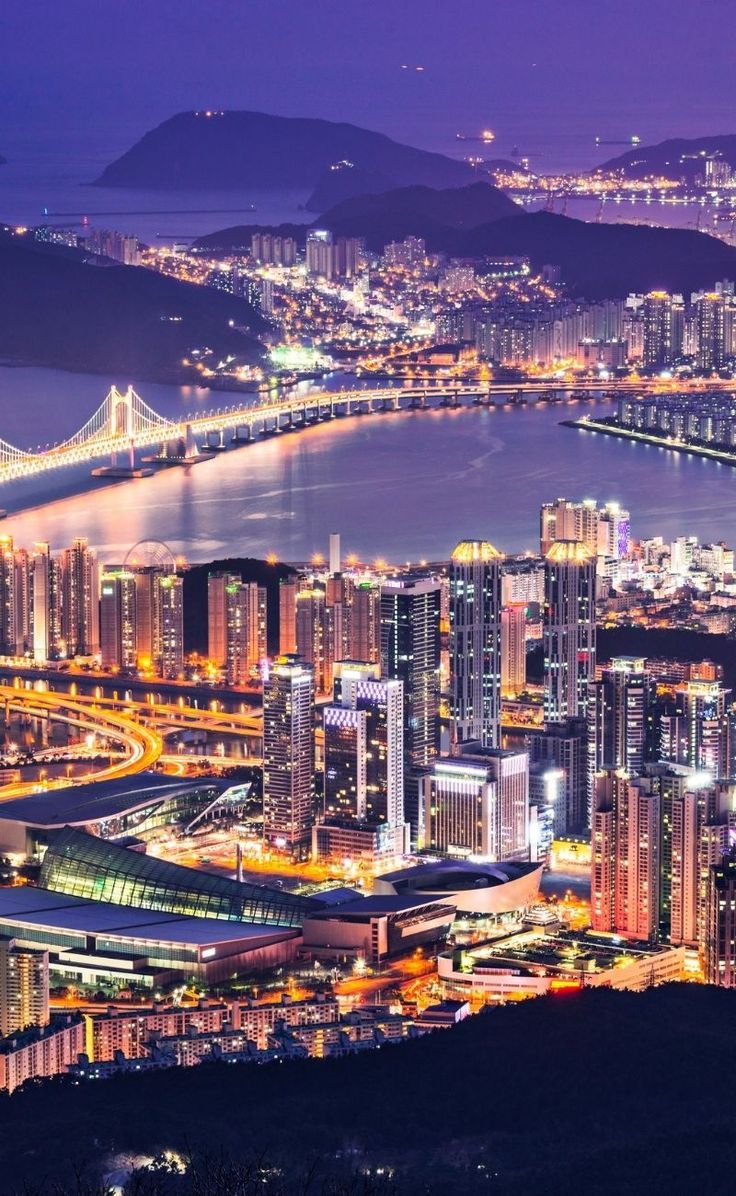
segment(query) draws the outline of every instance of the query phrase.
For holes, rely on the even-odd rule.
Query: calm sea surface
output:
[[[724,466],[559,427],[559,420],[583,408],[554,407],[385,415],[340,421],[225,453],[208,462],[117,485],[92,483],[88,468],[69,469],[0,487],[0,505],[11,513],[2,526],[24,544],[43,538],[60,547],[77,534],[86,534],[107,560],[116,560],[139,537],[160,537],[194,561],[228,553],[261,555],[273,550],[285,559],[300,559],[325,546],[329,531],[342,530],[345,550],[397,560],[445,557],[459,537],[486,536],[507,551],[536,546],[538,504],[557,495],[619,500],[631,508],[635,535],[691,533],[736,542],[736,473]],[[237,222],[311,219],[299,206],[306,194],[210,192],[170,193],[97,189],[84,186],[134,138],[122,136],[118,145],[101,136],[96,142],[18,139],[2,146],[10,161],[0,169],[0,220],[38,224],[46,206],[51,223],[71,225],[87,212],[93,224],[133,232],[149,242],[197,235]],[[43,445],[73,434],[99,404],[112,381],[123,387],[129,380],[34,369],[0,368],[0,438],[25,448]],[[243,397],[145,383],[136,388],[155,409],[168,416],[243,401]],[[591,137],[580,135],[545,158],[543,169],[592,163]],[[642,206],[641,215],[667,223],[693,219],[685,209]],[[639,217],[635,206],[608,204],[603,219]],[[594,218],[596,205],[570,203],[568,214]],[[458,152],[449,135],[433,148]]]
[[[356,551],[364,560],[382,556],[394,561],[445,558],[460,537],[487,537],[506,552],[536,547],[539,504],[557,496],[619,500],[631,510],[635,536],[696,534],[703,540],[722,538],[736,543],[736,471],[721,465],[667,451],[561,427],[560,419],[607,407],[583,404],[391,414],[345,419],[232,450],[194,466],[163,471],[153,477],[116,484],[91,482],[88,467],[52,472],[31,481],[0,486],[0,502],[11,514],[0,526],[23,545],[46,539],[59,548],[75,535],[86,534],[105,560],[116,561],[139,538],[160,538],[194,562],[229,554],[262,556],[274,550],[283,559],[302,559],[326,546],[329,531],[342,531],[345,552]],[[0,437],[25,446],[70,435],[93,411],[112,380],[40,369],[0,369]],[[236,396],[145,383],[137,389],[162,415],[231,404]]]
[[[85,231],[85,217],[89,225],[132,233],[150,245],[183,241],[229,226],[246,223],[312,222],[316,216],[302,207],[312,189],[285,191],[249,189],[171,191],[89,187],[89,183],[136,138],[132,135],[116,140],[98,136],[51,139],[12,139],[1,146],[9,162],[0,168],[0,221],[29,226],[44,223]],[[678,205],[628,200],[606,202],[601,210],[597,201],[571,198],[566,204],[556,198],[554,208],[581,219],[696,227],[712,232],[719,209],[708,204],[699,212],[699,204]],[[549,141],[544,155],[532,164],[543,172],[587,168],[602,160],[608,151],[593,146],[593,136],[576,131]],[[472,143],[462,143],[439,131],[432,144],[427,144],[426,135],[418,143],[458,158],[475,151]],[[512,145],[499,144],[498,155],[509,154]],[[529,133],[532,142],[540,134]]]

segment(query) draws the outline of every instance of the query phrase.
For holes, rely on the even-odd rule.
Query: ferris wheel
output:
[[[131,571],[153,571],[167,573],[175,573],[177,568],[177,563],[173,553],[167,545],[160,540],[147,539],[138,542],[130,548],[124,559],[124,568]]]

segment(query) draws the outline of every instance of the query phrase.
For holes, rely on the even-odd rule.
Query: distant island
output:
[[[716,157],[721,159],[736,171],[736,134],[728,134],[686,139],[682,138],[668,139],[651,146],[638,146],[601,164],[599,169],[603,171],[620,171],[626,179],[643,179],[653,176],[659,176],[678,181],[682,180],[691,185],[704,173],[704,159]]]
[[[262,350],[258,338],[266,326],[258,313],[245,301],[212,289],[189,284],[140,267],[90,264],[82,252],[43,244],[26,237],[0,232],[0,356],[6,360],[121,377],[165,381],[197,381],[199,374],[183,363],[192,347],[207,346],[219,357],[232,353],[247,361],[260,361]]]
[[[327,228],[336,235],[363,237],[369,250],[380,252],[386,244],[412,234],[424,237],[428,250],[458,257],[527,256],[535,270],[549,263],[560,266],[562,280],[572,293],[594,299],[660,289],[685,293],[712,285],[721,278],[736,278],[736,249],[717,238],[692,230],[620,224],[590,223],[546,212],[525,213],[499,189],[477,181],[465,187],[441,189],[422,187],[400,188],[379,194],[350,198],[322,214],[312,227]],[[196,251],[230,253],[247,252],[255,226],[237,226],[212,233],[194,242]],[[280,226],[281,235],[294,235],[302,245],[309,229],[304,226]]]
[[[154,187],[171,189],[297,187],[318,191],[308,203],[332,204],[353,194],[412,184],[446,187],[471,181],[474,176],[471,166],[440,154],[403,145],[382,134],[345,123],[320,119],[284,117],[249,111],[181,112],[147,133],[121,157],[106,167],[94,184],[103,187]],[[331,172],[336,176],[331,189],[326,181]]]
[[[732,1192],[735,1163],[732,1103],[736,995],[730,990],[692,984],[675,984],[638,993],[596,988],[496,1007],[428,1037],[345,1058],[258,1065],[216,1063],[77,1083],[61,1078],[0,1098],[0,1193],[45,1193],[50,1175],[57,1196],[101,1190],[95,1181],[122,1152],[150,1157],[164,1150],[196,1154],[200,1170],[236,1168],[243,1159],[259,1160],[263,1175],[237,1191],[358,1193],[391,1196],[478,1194],[565,1196],[583,1185],[597,1194]],[[206,1186],[173,1188],[136,1187],[136,1192],[220,1191]],[[369,1186],[359,1172],[369,1168],[376,1181]],[[90,1180],[78,1186],[78,1166]]]

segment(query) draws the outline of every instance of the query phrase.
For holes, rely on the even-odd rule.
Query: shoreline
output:
[[[692,456],[698,456],[710,461],[736,468],[736,452],[730,453],[724,449],[714,449],[707,446],[672,440],[664,436],[627,429],[614,425],[586,419],[574,420],[560,420],[561,426],[599,433],[621,439],[634,441]]]

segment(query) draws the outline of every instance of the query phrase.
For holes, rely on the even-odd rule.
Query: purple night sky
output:
[[[212,0],[2,0],[0,19],[3,68],[0,74],[0,151],[46,137],[108,140],[113,149],[122,149],[146,130],[180,109],[213,106],[347,119],[429,147],[451,150],[454,132],[490,126],[497,131],[499,154],[518,144],[528,152],[556,145],[563,156],[590,146],[595,132],[607,138],[638,133],[645,143],[669,135],[732,132],[736,123],[730,98],[736,52],[736,13],[731,0],[450,0]]]

